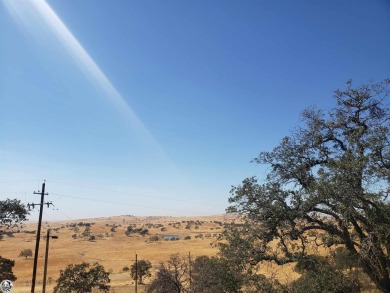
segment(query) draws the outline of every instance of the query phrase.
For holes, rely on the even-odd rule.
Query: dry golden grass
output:
[[[50,239],[48,277],[51,282],[47,286],[47,292],[52,292],[61,269],[65,269],[67,265],[80,263],[84,261],[91,263],[98,262],[103,265],[106,270],[110,272],[111,286],[111,292],[134,292],[134,282],[131,278],[129,271],[122,271],[125,266],[129,267],[135,262],[135,253],[139,259],[149,260],[155,268],[160,262],[168,260],[170,255],[178,253],[186,257],[190,251],[192,259],[202,255],[212,256],[217,254],[218,249],[211,244],[217,240],[215,236],[221,232],[223,228],[219,223],[229,222],[234,218],[224,215],[196,217],[143,217],[123,216],[83,220],[45,223],[42,226],[42,236],[46,235],[47,227],[52,229],[52,235],[58,235],[59,239]],[[25,293],[30,292],[33,266],[33,258],[18,257],[20,252],[25,249],[31,249],[34,253],[36,233],[22,233],[15,233],[13,238],[5,236],[0,243],[0,256],[16,261],[13,270],[18,279],[14,283],[14,293]],[[293,269],[295,264],[287,264],[281,267],[271,262],[261,263],[259,272],[268,277],[273,277],[284,283],[290,282],[300,277]],[[38,264],[36,288],[35,292],[41,292],[43,275],[45,248],[46,243],[45,239],[41,237]],[[94,223],[91,227],[91,234],[96,237],[97,241],[89,241],[87,237],[71,238],[75,234],[81,235],[85,228],[84,226],[75,226],[80,230],[76,232],[72,225],[80,223]],[[137,228],[144,227],[149,230],[149,234],[144,237],[134,233],[129,237],[124,234],[130,224]],[[187,221],[201,221],[202,224],[196,230],[193,224],[190,229],[186,229]],[[165,235],[177,235],[181,240],[173,241],[167,241],[160,238]],[[37,230],[37,224],[28,224],[21,230],[26,231],[33,231]],[[157,234],[161,240],[156,242],[150,241],[150,237]],[[326,255],[328,251],[321,249],[312,252],[317,254]],[[194,238],[199,234],[212,236],[209,238]],[[142,285],[138,285],[138,292],[144,292]],[[111,226],[117,226],[116,231],[111,233]],[[191,236],[191,240],[184,240],[184,236]],[[154,227],[145,227],[152,223]],[[161,226],[167,229],[161,232]],[[368,290],[364,292],[378,292]],[[144,281],[148,283],[148,278]]]
[[[125,266],[130,267],[134,262],[136,253],[139,259],[151,260],[153,266],[157,266],[159,262],[167,260],[170,255],[177,253],[187,256],[190,251],[192,258],[202,255],[215,255],[218,250],[210,244],[217,239],[213,236],[221,231],[222,227],[213,221],[223,222],[228,219],[222,215],[221,216],[199,217],[141,217],[125,216],[84,220],[68,222],[55,222],[43,224],[41,236],[45,236],[48,226],[52,229],[51,235],[58,235],[59,239],[50,239],[48,274],[52,281],[47,286],[47,292],[51,292],[59,275],[60,271],[70,264],[76,264],[85,261],[90,263],[98,262],[104,266],[106,270],[111,272],[110,277],[111,292],[132,292],[134,288],[134,283],[130,276],[129,272],[122,272]],[[14,292],[30,292],[33,263],[33,258],[26,259],[18,256],[23,249],[31,249],[34,253],[36,234],[22,233],[14,233],[14,237],[5,237],[0,243],[0,256],[15,260],[15,266],[13,270],[18,279],[14,283]],[[43,273],[46,240],[42,238],[40,244],[37,275],[36,292],[41,292]],[[125,235],[127,227],[135,224],[137,229],[147,224],[162,225],[168,230],[162,232],[160,228],[153,227],[148,228],[149,232],[145,237],[135,234],[129,237]],[[70,224],[79,222],[94,223],[91,227],[91,235],[95,235],[97,241],[88,241],[88,237],[73,239],[71,235],[76,234],[80,235],[84,230],[85,226],[77,226],[79,230],[77,234]],[[155,242],[150,241],[151,235],[179,235],[180,240],[172,241],[162,240]],[[197,230],[194,225],[189,229],[185,229],[186,221],[202,221],[202,223]],[[27,224],[22,231],[33,231],[37,229],[37,224]],[[211,238],[194,238],[200,234],[212,234]],[[117,225],[116,232],[111,232],[111,225]],[[191,236],[191,240],[184,240],[184,236]],[[171,225],[174,223],[180,223],[176,228]],[[141,285],[138,292],[143,292]]]

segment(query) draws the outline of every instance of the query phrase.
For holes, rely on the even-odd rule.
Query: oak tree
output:
[[[221,250],[224,255],[235,259],[236,265],[243,269],[257,264],[263,261],[273,261],[279,264],[297,261],[306,255],[311,242],[325,246],[343,246],[356,260],[359,265],[382,292],[390,292],[390,207],[388,198],[390,174],[390,152],[389,129],[390,125],[389,92],[390,79],[353,88],[352,82],[348,82],[345,90],[335,91],[336,106],[331,111],[324,111],[314,108],[303,110],[303,124],[287,136],[271,151],[261,152],[254,162],[270,166],[269,172],[265,181],[260,183],[255,177],[245,179],[241,185],[232,188],[228,212],[241,216],[241,221],[229,226],[223,234],[227,242],[221,244]]]
[[[19,255],[19,257],[25,257],[27,259],[28,257],[32,257],[33,255],[32,250],[30,249],[25,249],[21,251]]]
[[[74,265],[74,264],[69,265],[66,269],[60,271],[60,275],[57,281],[57,284],[54,289],[53,293],[89,293],[94,291],[92,290],[98,290],[102,292],[109,292],[110,288],[108,284],[110,281],[109,276],[109,272],[105,271],[103,266],[98,263],[91,264],[84,262],[83,263]]]
[[[150,270],[152,267],[152,265],[150,261],[144,260],[141,260],[137,261],[137,264],[135,263],[131,266],[130,271],[131,269],[131,276],[133,280],[136,280],[136,276],[139,284],[143,284],[143,278],[152,276],[151,275]]]
[[[147,290],[148,293],[186,293],[190,292],[189,287],[190,280],[189,279],[189,273],[190,265],[188,261],[184,257],[180,257],[178,253],[170,256],[170,259],[166,262],[161,262],[157,270],[156,278],[153,280]]]
[[[348,293],[354,293],[361,292],[358,275],[351,273],[348,274],[339,269],[327,258],[316,255],[309,255],[303,258],[300,258],[295,267],[296,271],[300,272],[302,276],[290,284],[286,291],[290,293],[298,293],[302,292],[309,293],[318,293],[316,292],[329,293],[339,292]]]
[[[14,267],[15,263],[13,260],[7,259],[0,256],[0,280],[7,280],[14,281],[17,279],[15,275],[13,273],[12,268]]]
[[[24,204],[22,204],[20,200],[14,199],[8,199],[4,200],[0,200],[0,237],[3,231],[3,230],[9,228],[18,223],[25,221],[28,218],[26,218],[29,213]]]
[[[223,259],[215,257],[201,256],[196,258],[193,264],[192,273],[192,281],[191,292],[195,292],[212,293],[216,292],[223,293],[237,293],[241,292],[242,279],[239,273],[233,270],[227,262]]]

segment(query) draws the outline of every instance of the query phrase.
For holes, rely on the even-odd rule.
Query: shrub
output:
[[[61,270],[59,278],[57,280],[57,284],[54,289],[53,293],[91,293],[95,289],[108,293],[110,289],[110,285],[106,285],[110,282],[109,276],[109,272],[105,271],[103,266],[98,263],[91,264],[84,262],[83,263],[74,265],[74,264],[69,265],[65,270]]]
[[[158,241],[161,239],[157,236],[159,235],[154,235],[150,237],[150,241]]]
[[[33,255],[32,250],[30,249],[25,249],[21,251],[19,255],[19,257],[25,257],[27,259],[28,257],[32,257]]]

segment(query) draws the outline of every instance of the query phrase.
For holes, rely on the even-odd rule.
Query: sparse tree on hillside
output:
[[[32,250],[30,249],[25,249],[21,251],[19,255],[19,257],[25,257],[27,259],[28,257],[32,257],[33,255]]]
[[[13,199],[7,199],[5,200],[1,200],[0,203],[0,241],[2,238],[3,230],[12,226],[18,223],[25,221],[27,216],[29,213],[25,206],[19,201],[21,200]]]
[[[86,226],[84,231],[82,232],[82,236],[85,237],[89,237],[91,233],[90,228],[90,226]]]
[[[7,280],[14,281],[17,279],[15,275],[13,273],[12,268],[14,267],[15,263],[14,261],[9,259],[3,258],[0,255],[0,280]]]
[[[98,263],[91,264],[84,262],[83,263],[74,265],[74,264],[69,265],[66,269],[60,271],[60,275],[57,281],[57,284],[54,289],[53,293],[90,293],[94,290],[98,290],[102,292],[109,292],[110,288],[108,284],[110,281],[109,277],[109,273],[105,271],[103,266]]]
[[[308,109],[303,112],[303,126],[297,129],[289,136],[282,139],[281,143],[270,152],[261,152],[254,162],[270,165],[270,171],[264,184],[260,184],[255,177],[245,179],[240,186],[232,188],[228,212],[240,215],[242,220],[239,224],[227,226],[224,235],[227,242],[221,244],[222,254],[233,259],[240,268],[257,264],[262,261],[274,261],[279,264],[296,261],[306,255],[309,243],[317,236],[318,241],[323,233],[328,238],[321,245],[341,245],[345,247],[371,279],[382,292],[390,292],[390,207],[388,197],[390,190],[390,150],[389,129],[390,125],[389,92],[390,79],[379,83],[374,83],[354,88],[349,81],[345,91],[335,91],[336,107],[328,113],[315,109]]]
[[[131,276],[134,281],[136,278],[136,271],[137,273],[138,283],[141,284],[143,284],[143,278],[152,276],[151,275],[150,270],[152,267],[152,265],[150,261],[144,260],[141,260],[137,261],[137,266],[135,262],[131,267]]]
[[[149,230],[147,229],[143,229],[140,231],[140,235],[143,236],[147,235],[149,232]]]
[[[189,293],[189,264],[186,258],[183,258],[176,254],[171,256],[167,262],[162,262],[158,268],[156,277],[149,286],[147,290],[148,293]]]

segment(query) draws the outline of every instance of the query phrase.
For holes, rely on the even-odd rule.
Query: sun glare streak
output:
[[[88,53],[55,12],[45,0],[20,1],[6,0],[4,2],[10,13],[14,18],[21,22],[27,27],[31,28],[31,24],[27,23],[29,18],[37,16],[46,23],[47,27],[76,60],[94,81],[98,87],[102,89],[107,97],[119,113],[129,121],[132,126],[141,136],[155,147],[159,154],[171,163],[163,149],[159,145],[158,143],[126,101],[109,80]],[[30,15],[34,12],[38,15]]]

